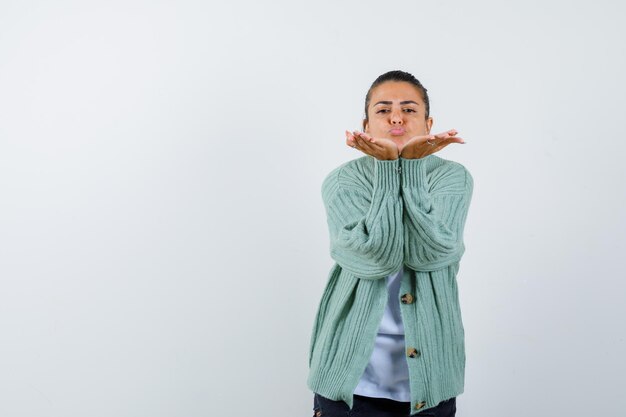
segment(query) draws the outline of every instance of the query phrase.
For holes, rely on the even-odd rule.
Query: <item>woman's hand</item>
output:
[[[367,154],[379,160],[394,160],[399,158],[400,154],[400,150],[396,144],[390,139],[378,138],[374,138],[365,133],[357,131],[352,132],[346,131],[346,144]]]
[[[454,128],[448,131],[434,135],[416,136],[412,138],[402,147],[400,157],[407,159],[418,159],[434,153],[442,149],[446,146],[452,143],[466,143],[461,137],[456,136],[458,133]]]

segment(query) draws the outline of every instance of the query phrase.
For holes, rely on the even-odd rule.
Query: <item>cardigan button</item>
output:
[[[414,348],[410,348],[408,349],[407,350],[407,355],[411,358],[416,358],[420,356],[421,356],[421,352]]]
[[[417,409],[418,410],[423,408],[426,404],[425,402],[420,402],[415,405],[415,409]]]
[[[411,304],[414,302],[414,298],[412,294],[406,293],[401,296],[401,300],[402,304]]]

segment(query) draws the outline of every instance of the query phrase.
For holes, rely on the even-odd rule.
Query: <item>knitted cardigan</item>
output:
[[[408,271],[401,284],[400,295],[411,294],[400,306],[405,331],[411,395],[411,414],[415,414],[463,392],[465,364],[464,333],[458,297],[456,277],[464,250],[463,232],[473,189],[473,178],[462,164],[431,155],[418,159],[379,160],[367,155],[345,163],[330,172],[323,182],[322,193],[329,231],[331,258],[336,262],[331,269],[316,315],[310,345],[308,386],[312,391],[332,400],[343,400],[352,409],[354,390],[369,361],[388,296],[385,277],[406,265]]]

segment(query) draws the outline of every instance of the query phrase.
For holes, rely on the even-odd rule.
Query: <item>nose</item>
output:
[[[390,123],[393,125],[402,125],[403,123],[402,114],[401,112],[396,110],[397,111],[392,111],[390,114]]]

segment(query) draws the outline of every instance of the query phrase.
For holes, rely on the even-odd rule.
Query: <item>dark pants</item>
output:
[[[354,395],[354,403],[351,411],[344,401],[334,401],[316,394],[314,396],[314,417],[405,417],[410,416],[410,403],[381,398],[374,398]],[[437,406],[419,412],[416,416],[447,417],[454,417],[456,412],[456,398],[452,398],[438,404]]]

